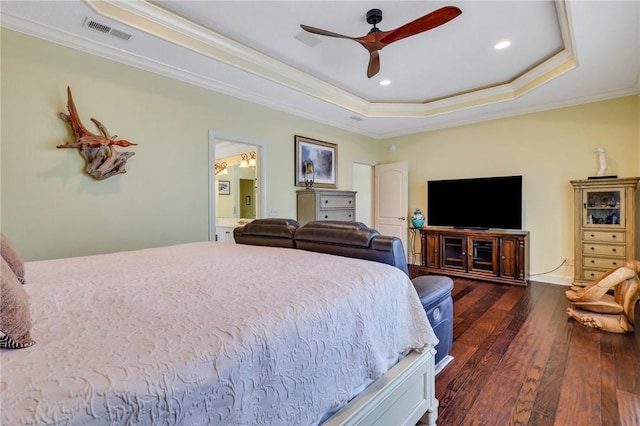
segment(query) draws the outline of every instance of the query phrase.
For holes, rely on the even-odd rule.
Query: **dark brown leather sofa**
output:
[[[408,274],[407,262],[402,243],[398,238],[380,235],[378,231],[358,222],[328,221],[312,221],[299,228],[298,222],[292,219],[257,219],[243,227],[234,228],[235,243],[295,248],[304,250],[331,254],[375,261],[395,266]]]

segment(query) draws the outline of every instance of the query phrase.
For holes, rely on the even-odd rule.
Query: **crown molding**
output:
[[[217,60],[223,60],[243,72],[249,72],[264,79],[266,83],[293,90],[342,108],[346,113],[337,119],[326,119],[286,102],[285,97],[278,98],[256,94],[239,86],[228,84],[209,75],[197,73],[126,51],[116,45],[53,28],[10,15],[0,9],[0,26],[87,53],[131,66],[313,121],[379,140],[415,133],[435,130],[570,106],[640,93],[640,74],[637,87],[533,107],[513,108],[503,112],[481,114],[472,118],[448,119],[446,123],[435,122],[392,132],[373,131],[360,121],[360,127],[350,125],[349,116],[375,119],[388,117],[421,118],[433,117],[485,105],[514,99],[552,80],[577,66],[565,2],[556,1],[565,48],[513,80],[495,86],[422,103],[381,103],[369,102],[249,48],[174,15],[146,2],[126,2],[98,1],[85,4],[110,10],[114,20],[136,28],[148,28],[154,35],[162,34],[170,41]],[[198,47],[198,51],[187,46]]]
[[[576,67],[570,28],[564,0],[555,1],[564,47],[562,51],[509,82],[431,101],[403,103],[370,102],[250,48],[183,18],[147,1],[125,2],[110,0],[86,2],[98,14],[229,65],[277,84],[342,108],[365,117],[410,117],[423,118],[513,99]]]

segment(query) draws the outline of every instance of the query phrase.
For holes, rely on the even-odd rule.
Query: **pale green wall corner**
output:
[[[530,231],[531,273],[544,273],[556,268],[565,257],[573,257],[573,194],[570,180],[584,179],[597,173],[599,165],[595,149],[601,146],[606,149],[608,162],[607,174],[629,177],[640,176],[640,96],[632,96],[536,113],[454,128],[389,139],[380,145],[381,162],[409,161],[409,206],[426,209],[426,180],[506,175],[523,175],[523,229]],[[573,277],[573,267],[564,267],[544,275],[545,280],[566,282]],[[394,143],[398,149],[394,152],[388,152],[387,147]],[[640,249],[640,236],[636,234],[637,245]],[[484,206],[481,208],[500,208],[500,206]]]
[[[426,208],[426,181],[430,179],[519,174],[524,176],[524,228],[531,232],[531,272],[546,272],[559,265],[563,257],[572,257],[573,211],[570,180],[584,178],[597,172],[597,156],[592,152],[599,146],[606,147],[610,172],[622,176],[640,176],[640,97],[634,96],[379,141],[263,107],[7,30],[1,31],[1,228],[27,261],[81,255],[206,240],[208,235],[208,133],[210,129],[265,141],[268,148],[267,211],[275,210],[280,217],[295,217],[294,154],[294,134],[298,134],[338,144],[338,189],[352,189],[354,161],[370,164],[409,161],[409,206]],[[71,86],[81,118],[88,126],[90,116],[101,120],[111,132],[139,144],[128,149],[135,152],[127,167],[129,173],[97,182],[82,173],[83,161],[76,151],[54,148],[70,138],[68,127],[56,116],[66,108],[66,85]],[[572,275],[572,268],[563,268],[543,277],[565,283]],[[390,144],[397,144],[396,152],[386,151]]]

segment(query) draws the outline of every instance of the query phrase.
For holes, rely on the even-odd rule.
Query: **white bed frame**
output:
[[[377,426],[401,425],[414,426],[418,423],[431,426],[436,425],[438,414],[438,401],[435,397],[435,349],[430,349],[421,353],[416,351],[412,352],[345,406],[326,421],[322,426],[339,426],[356,425]]]

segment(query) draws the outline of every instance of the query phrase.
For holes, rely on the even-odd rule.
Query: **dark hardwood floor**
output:
[[[569,304],[564,295],[565,286],[533,282],[527,288],[455,278],[454,298],[454,340],[452,352],[454,359],[436,378],[436,394],[440,403],[438,424],[442,426],[455,425],[574,425],[578,426],[617,425],[640,425],[640,320],[636,317],[636,333],[623,335],[607,333],[587,328],[568,318],[565,311]]]

